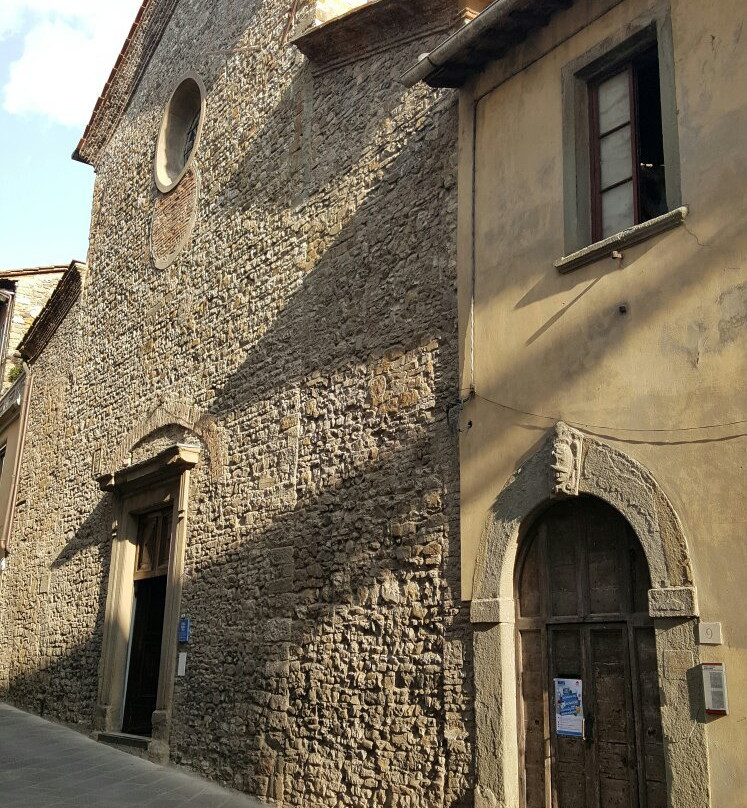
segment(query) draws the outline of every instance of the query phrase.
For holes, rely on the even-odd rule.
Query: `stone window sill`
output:
[[[561,274],[565,274],[603,258],[612,257],[613,252],[632,246],[676,227],[682,223],[688,214],[688,206],[681,206],[665,214],[627,229],[605,239],[592,244],[555,261],[554,265]]]

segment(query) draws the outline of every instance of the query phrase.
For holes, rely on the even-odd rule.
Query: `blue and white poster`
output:
[[[584,727],[582,685],[582,681],[578,679],[554,679],[555,695],[555,716],[556,732],[558,736],[568,736],[580,738],[584,738]]]

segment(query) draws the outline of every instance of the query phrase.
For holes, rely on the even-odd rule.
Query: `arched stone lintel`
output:
[[[593,495],[612,505],[627,519],[640,541],[648,562],[652,585],[649,595],[649,611],[652,617],[693,617],[699,614],[687,543],[679,519],[670,502],[651,474],[639,463],[617,449],[561,423],[509,480],[496,499],[481,538],[475,569],[471,617],[472,623],[495,622],[513,622],[514,569],[521,531],[536,513],[557,499],[557,436],[572,434],[583,449],[573,472],[578,493]]]
[[[206,450],[209,474],[213,480],[221,476],[225,463],[225,450],[216,420],[209,414],[184,401],[172,400],[158,405],[141,418],[122,441],[110,462],[111,474],[130,464],[132,451],[141,443],[154,433],[165,427],[174,425],[179,426],[195,434]]]
[[[649,472],[621,451],[559,423],[556,430],[514,474],[495,500],[482,536],[476,565],[471,610],[475,691],[475,808],[513,808],[520,804],[514,578],[517,551],[523,531],[532,523],[533,517],[558,498],[580,494],[594,495],[612,505],[626,518],[640,540],[649,565],[653,587],[649,592],[649,611],[654,620],[667,771],[668,804],[673,808],[710,808],[708,757],[700,698],[692,689],[688,678],[700,660],[694,638],[693,621],[698,609],[687,544],[678,518],[668,499]]]

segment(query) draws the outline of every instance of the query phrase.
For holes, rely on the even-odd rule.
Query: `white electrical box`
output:
[[[720,645],[723,644],[721,622],[710,622],[712,623],[700,622],[697,627],[698,644],[705,644]]]
[[[179,652],[178,656],[177,671],[177,676],[182,677],[185,675],[186,671],[187,652]]]
[[[705,702],[705,710],[707,714],[716,715],[728,715],[728,698],[724,663],[703,663],[701,667],[703,679]]]

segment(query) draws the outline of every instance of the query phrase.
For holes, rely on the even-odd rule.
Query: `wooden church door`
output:
[[[134,616],[131,633],[122,727],[122,732],[135,735],[148,736],[152,735],[152,714],[156,708],[160,674],[160,667],[172,526],[172,506],[143,514],[138,517],[138,528],[134,578]]]
[[[557,503],[542,514],[526,536],[517,565],[517,635],[520,765],[524,808],[665,808],[667,801],[654,630],[646,605],[650,580],[645,556],[630,526],[618,512],[598,499],[579,497]]]

